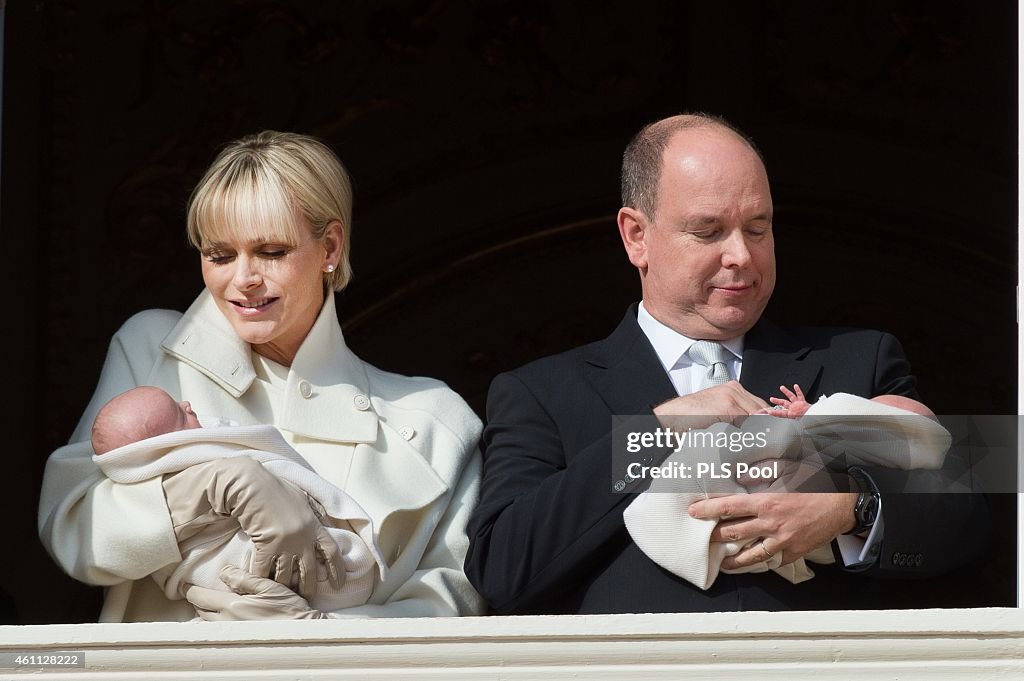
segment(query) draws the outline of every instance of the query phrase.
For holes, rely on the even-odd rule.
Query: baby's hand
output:
[[[761,409],[758,413],[765,414],[794,419],[804,415],[811,406],[806,400],[800,386],[795,384],[792,392],[784,386],[780,386],[780,390],[785,396],[785,398],[770,397],[769,401],[776,406],[772,408]]]

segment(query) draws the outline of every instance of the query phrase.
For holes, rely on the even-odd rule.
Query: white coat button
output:
[[[300,394],[303,398],[308,399],[312,396],[313,392],[313,387],[309,382],[305,380],[301,380],[298,384],[298,390]]]
[[[359,394],[354,397],[354,405],[357,410],[362,411],[367,411],[370,407],[370,401],[368,397],[361,394]]]
[[[404,426],[399,430],[399,434],[406,440],[411,440],[415,436],[416,432],[413,428],[408,426]]]

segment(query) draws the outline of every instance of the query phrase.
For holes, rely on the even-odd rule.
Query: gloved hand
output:
[[[197,613],[204,621],[230,621],[284,619],[328,619],[327,615],[310,607],[307,601],[291,590],[271,580],[254,576],[236,567],[226,565],[220,572],[220,579],[232,589],[233,593],[191,585],[186,586],[183,590],[186,598],[196,609]]]
[[[310,504],[309,497],[292,484],[278,479],[257,462],[245,456],[237,456],[198,464],[163,478],[163,487],[178,544],[198,533],[204,526],[227,515],[233,516],[254,544],[251,573],[258,577],[269,577],[286,586],[298,586],[298,592],[306,597],[315,593],[317,578],[317,559],[323,560],[331,586],[340,589],[341,581],[338,567],[344,565],[338,546],[326,531]]]

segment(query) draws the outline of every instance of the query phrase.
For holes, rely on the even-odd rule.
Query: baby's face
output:
[[[146,420],[146,427],[147,437],[189,429],[201,428],[198,418],[188,401],[175,401],[168,393],[155,393],[154,402]]]
[[[178,414],[178,426],[173,430],[179,430],[201,428],[198,418],[187,400],[176,403]]]

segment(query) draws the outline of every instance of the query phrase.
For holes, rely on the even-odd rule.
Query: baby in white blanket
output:
[[[757,491],[780,492],[799,490],[801,484],[827,468],[830,461],[842,455],[846,465],[883,466],[904,469],[940,469],[952,439],[924,404],[901,396],[883,395],[869,400],[843,393],[821,398],[814,406],[807,403],[798,385],[793,392],[782,386],[784,398],[771,398],[776,409],[765,409],[748,419],[741,428],[745,431],[772,431],[767,447],[737,452],[717,448],[673,453],[666,461],[692,464],[693,460],[754,463],[766,459],[787,459],[792,472],[777,481],[767,481],[758,487],[742,486],[734,479],[656,479],[624,512],[625,525],[638,547],[656,563],[705,590],[716,580],[723,559],[742,550],[744,546],[708,540],[718,520],[691,518],[688,513],[689,505],[704,498]],[[783,567],[779,554],[759,564],[728,572],[757,572],[773,570],[794,584],[814,577],[806,561],[827,564],[835,561],[827,544]],[[708,431],[731,433],[739,429],[725,422],[712,425]],[[782,423],[771,418],[772,426],[761,419],[777,416],[791,420],[792,427],[780,427]]]
[[[319,477],[298,452],[288,445],[274,426],[234,426],[203,428],[188,401],[178,402],[162,389],[146,386],[124,392],[107,403],[97,415],[92,430],[93,460],[113,482],[132,483],[180,471],[189,467],[217,459],[246,456],[256,460],[285,483],[301,489],[337,547],[338,564],[330,569],[320,561],[315,589],[308,599],[312,607],[327,612],[366,603],[373,590],[376,576],[386,578],[386,568],[375,543],[371,518],[348,494]],[[250,570],[254,545],[235,516],[217,516],[178,543],[182,561],[160,569],[152,575],[169,599],[182,599],[180,588],[187,584],[229,591],[217,575],[226,564]],[[285,585],[295,589],[297,574]]]

